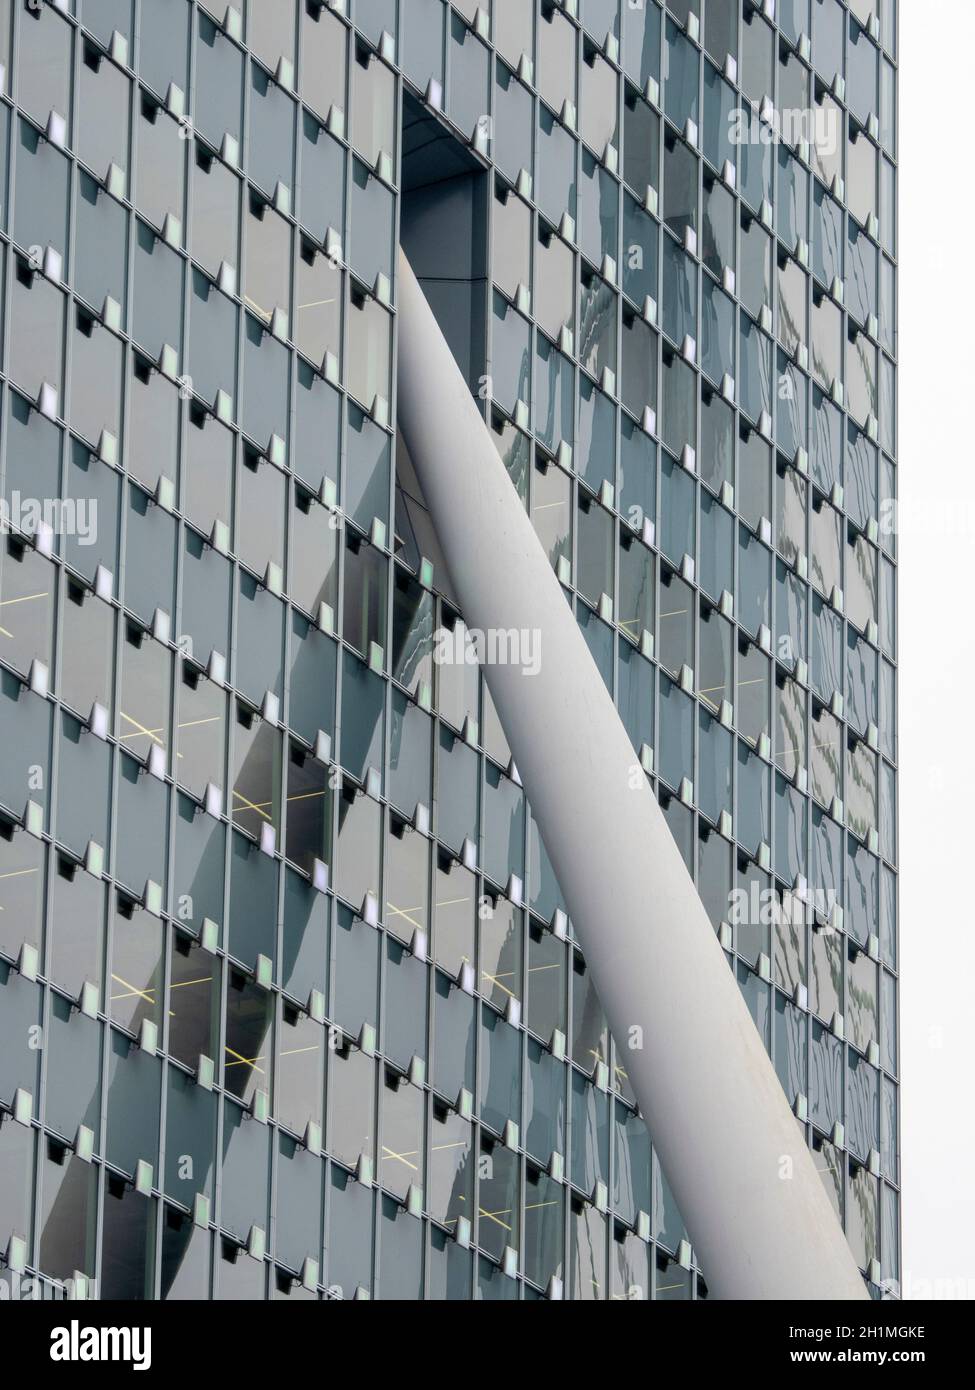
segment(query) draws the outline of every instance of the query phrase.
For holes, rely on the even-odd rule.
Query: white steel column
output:
[[[486,664],[486,677],[631,1082],[714,1295],[743,1299],[863,1299],[867,1293],[800,1131],[687,870],[550,565],[406,258],[399,253],[399,419],[468,628],[540,633],[540,670],[532,676],[516,665]]]

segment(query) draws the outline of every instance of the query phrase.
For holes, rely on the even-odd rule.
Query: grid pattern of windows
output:
[[[707,1288],[599,1005],[479,667],[435,659],[442,633],[465,634],[395,423],[396,260],[410,101],[473,155],[487,184],[482,400],[489,425],[633,741],[636,774],[650,777],[866,1277],[896,1293],[899,1269],[896,845],[896,17],[893,0],[564,0],[238,0],[237,9],[179,0],[0,0],[0,477],[0,1264],[59,1281],[85,1276],[101,1297],[699,1298]]]

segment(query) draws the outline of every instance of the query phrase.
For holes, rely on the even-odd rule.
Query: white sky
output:
[[[971,429],[975,399],[975,283],[970,262],[975,253],[971,126],[975,84],[975,5],[969,0],[901,0],[900,65],[900,321],[899,325],[900,761],[902,1158],[905,1296],[975,1297],[975,911],[967,900],[967,871],[975,865],[975,741],[971,695],[975,687],[975,486],[975,443]]]

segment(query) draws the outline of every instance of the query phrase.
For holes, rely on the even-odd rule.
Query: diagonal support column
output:
[[[485,674],[612,1030],[625,1055],[625,1067],[715,1296],[745,1299],[863,1299],[867,1293],[800,1131],[690,877],[548,560],[408,262],[399,254],[399,420],[468,626],[483,631],[531,631],[540,640],[540,668],[534,676],[515,664],[487,664]]]

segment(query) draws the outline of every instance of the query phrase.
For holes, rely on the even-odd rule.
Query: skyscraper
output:
[[[635,776],[653,787],[867,1282],[897,1293],[898,1251],[895,589],[896,19],[893,0],[688,0],[483,0],[258,0],[226,9],[183,0],[0,1],[3,311],[0,629],[0,1278],[65,1283],[104,1298],[705,1298],[708,1285],[626,1074],[631,1039],[611,1035],[478,657],[532,667],[545,660],[544,633],[469,631],[397,417],[399,245],[407,252],[632,741]]]

